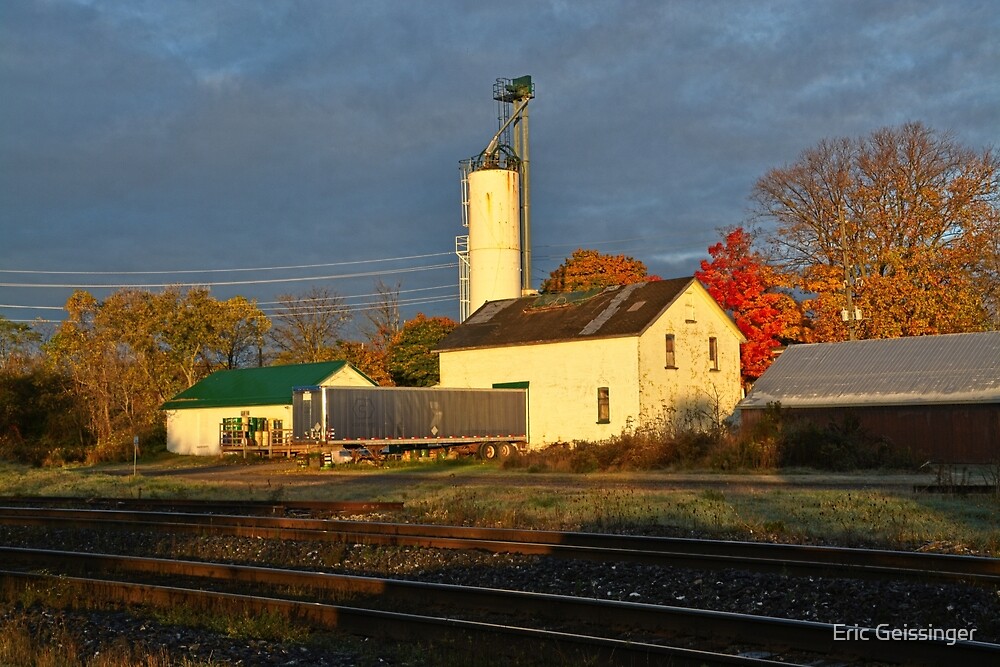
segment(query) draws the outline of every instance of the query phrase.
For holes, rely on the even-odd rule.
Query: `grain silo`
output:
[[[461,163],[462,179],[463,223],[468,229],[468,235],[456,237],[456,250],[460,260],[460,320],[464,321],[469,314],[488,301],[516,298],[530,288],[530,198],[528,148],[528,103],[535,95],[530,75],[513,79],[497,79],[494,88],[494,98],[498,104],[498,121],[500,128],[483,152]]]

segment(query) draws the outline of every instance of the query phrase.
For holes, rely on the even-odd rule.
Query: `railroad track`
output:
[[[975,642],[889,641],[834,641],[834,625],[638,603],[216,563],[0,547],[0,582],[9,597],[31,586],[52,585],[74,591],[77,596],[119,604],[144,603],[279,614],[293,622],[404,641],[430,636],[464,642],[474,635],[501,647],[549,646],[558,656],[573,651],[604,664],[775,664],[719,649],[719,643],[744,648],[752,645],[787,664],[799,654],[833,656],[850,663],[866,661],[913,664],[1000,664],[1000,645]],[[259,504],[241,514],[205,514],[182,511],[134,511],[115,504],[85,510],[61,507],[27,507],[27,500],[0,507],[0,524],[241,536],[363,544],[476,550],[688,567],[778,571],[785,574],[961,582],[994,587],[1000,586],[1000,561],[991,558],[711,540],[348,521],[270,515],[287,513],[287,503]],[[189,509],[190,505],[158,500],[157,509]],[[224,513],[232,503],[215,507],[195,500],[197,507]],[[303,503],[293,511],[313,512],[313,503]],[[871,629],[855,629],[870,637],[876,636]],[[606,628],[624,629],[620,634],[607,633]],[[337,511],[325,505],[318,513]]]
[[[16,507],[0,507],[0,525],[65,525],[75,528],[152,530],[172,533],[207,534],[392,546],[481,550],[490,552],[640,563],[650,565],[715,569],[736,568],[798,576],[842,577],[931,582],[953,582],[992,587],[1000,586],[1000,559],[968,556],[818,546],[532,530],[519,530],[436,525],[173,512]]]
[[[471,636],[526,650],[541,644],[563,655],[575,649],[604,664],[733,664],[764,665],[780,663],[709,649],[669,645],[679,637],[726,646],[780,647],[786,652],[831,658],[913,664],[996,665],[1000,660],[1000,646],[973,642],[836,642],[831,624],[693,609],[576,597],[227,564],[34,549],[0,548],[0,558],[7,568],[21,566],[24,570],[0,570],[0,581],[7,596],[16,595],[32,585],[54,585],[78,597],[110,603],[170,607],[178,604],[211,612],[276,613],[290,620],[316,627],[403,641],[425,638],[430,631],[439,639],[468,640]],[[167,577],[195,583],[196,588],[156,585],[127,578]],[[212,589],[200,580],[254,588],[253,596]],[[296,590],[298,598],[275,597],[275,591]],[[531,620],[531,628],[511,624],[511,620]],[[351,600],[351,605],[326,603],[330,598]],[[75,576],[98,573],[102,578]],[[502,623],[487,619],[503,617]]]

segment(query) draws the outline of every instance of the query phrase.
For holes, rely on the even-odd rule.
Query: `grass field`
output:
[[[749,475],[641,473],[540,474],[469,463],[417,464],[386,468],[350,466],[331,471],[299,467],[289,462],[249,464],[234,460],[165,456],[153,462],[142,462],[133,477],[131,465],[39,469],[0,463],[0,494],[271,500],[296,499],[403,501],[405,521],[487,526],[647,533],[930,550],[1000,556],[1000,499],[996,495],[946,496],[914,493],[911,484],[921,479],[914,476],[817,474],[813,473]]]

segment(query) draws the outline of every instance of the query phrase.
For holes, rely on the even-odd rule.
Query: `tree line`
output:
[[[751,215],[741,224],[725,229],[695,274],[748,339],[741,351],[742,375],[748,384],[765,372],[777,349],[788,344],[996,330],[1000,324],[1000,169],[991,148],[976,152],[917,122],[859,137],[825,140],[805,151],[792,164],[770,170],[753,186]],[[165,440],[159,404],[212,372],[250,366],[346,359],[380,385],[428,386],[439,380],[433,347],[457,325],[450,318],[418,316],[402,323],[398,307],[399,287],[378,282],[376,306],[364,312],[361,342],[343,337],[352,315],[340,296],[324,287],[280,297],[277,313],[270,318],[244,296],[218,301],[205,288],[169,288],[160,293],[123,289],[100,302],[87,292],[76,292],[66,302],[67,317],[46,340],[34,328],[0,318],[0,457],[33,461],[96,460],[130,455],[133,435],[151,442]],[[577,291],[658,279],[636,258],[578,249],[540,285],[543,292]]]
[[[949,133],[937,132],[918,122],[880,129],[862,137],[825,140],[802,153],[792,164],[771,170],[758,180],[751,195],[752,209],[745,223],[722,230],[722,241],[712,245],[695,275],[731,316],[748,341],[741,348],[742,377],[747,385],[761,375],[783,345],[994,330],[1000,328],[1000,168],[991,147],[978,152],[958,144]],[[591,250],[577,250],[542,286],[552,291],[583,290],[650,279],[642,262],[623,255],[603,255]]]
[[[101,301],[86,291],[77,291],[65,302],[66,317],[47,337],[31,326],[0,318],[0,457],[40,464],[74,460],[97,461],[131,456],[133,438],[159,446],[165,442],[164,420],[158,406],[214,371],[259,366],[347,359],[379,385],[428,386],[438,381],[437,360],[431,349],[457,324],[448,318],[419,315],[403,323],[398,310],[398,288],[378,282],[376,306],[364,313],[363,341],[348,340],[343,334],[352,317],[341,296],[322,286],[300,294],[279,296],[277,312],[271,319],[252,301],[240,296],[218,301],[206,287],[171,287],[157,293],[135,289],[120,289]]]

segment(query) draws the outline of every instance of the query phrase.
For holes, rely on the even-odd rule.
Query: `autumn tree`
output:
[[[142,317],[131,317],[121,320],[115,316],[127,309],[123,302],[141,303],[141,298],[135,293],[121,294],[113,305],[107,309],[87,291],[76,291],[66,303],[67,316],[46,348],[49,360],[59,372],[65,373],[72,381],[74,394],[81,398],[88,411],[88,429],[95,439],[101,457],[123,455],[127,434],[141,428],[148,429],[155,410],[157,389],[151,388],[147,371],[154,361],[136,363],[142,353],[131,346],[128,339],[137,335],[130,325]]]
[[[380,386],[393,386],[394,382],[387,368],[386,353],[378,351],[369,344],[356,341],[341,341],[338,346],[337,357],[349,362],[373,381]]]
[[[220,302],[215,330],[217,337],[209,351],[215,354],[213,366],[228,369],[263,365],[263,350],[267,334],[272,324],[269,318],[260,310],[255,301],[239,296]]]
[[[366,342],[344,342],[340,344],[341,357],[351,362],[369,377],[381,386],[393,386],[393,381],[388,369],[388,352],[393,339],[401,330],[401,318],[399,308],[399,298],[400,284],[388,285],[380,279],[375,283],[375,299],[364,307],[362,311],[363,319],[360,328]]]
[[[645,263],[625,255],[607,255],[594,250],[578,249],[548,276],[541,285],[540,291],[550,293],[591,290],[614,285],[621,285],[659,279],[655,276],[648,276]]]
[[[20,372],[27,369],[37,354],[37,348],[42,338],[40,334],[32,329],[30,325],[18,322],[13,322],[0,315],[0,371]]]
[[[76,399],[65,375],[48,369],[41,365],[34,365],[29,369],[17,372],[0,369],[0,459],[39,465],[52,463],[61,464],[69,460],[80,460],[87,445],[92,444],[86,434],[85,422],[86,416],[82,402]]]
[[[793,165],[769,171],[756,185],[753,195],[759,220],[773,223],[767,258],[791,276],[794,288],[809,296],[804,305],[810,314],[815,340],[844,340],[853,321],[845,323],[842,315],[847,313],[847,288],[863,319],[856,323],[858,338],[873,338],[971,331],[997,327],[1000,277],[996,248],[1000,247],[1000,169],[990,149],[976,152],[916,122],[897,127],[881,129],[858,139],[825,140],[805,152]]]
[[[752,247],[752,237],[739,227],[727,232],[724,241],[707,248],[712,261],[702,260],[695,276],[706,288],[711,295],[733,318],[746,340],[741,346],[741,372],[745,382],[752,382],[764,372],[773,360],[773,353],[785,340],[801,336],[799,326],[802,317],[793,298],[781,289],[783,280]]]
[[[159,408],[163,401],[225,364],[219,362],[232,348],[233,340],[247,330],[255,331],[251,338],[260,340],[266,330],[267,319],[255,306],[239,299],[222,302],[213,299],[205,288],[193,288],[185,291],[173,286],[160,293],[127,289],[113,293],[102,302],[84,290],[74,293],[66,303],[67,316],[45,347],[51,366],[71,379],[74,393],[88,408],[88,428],[97,441],[96,457],[113,456],[125,453],[130,446],[132,435],[153,432],[163,424]]]
[[[301,296],[285,295],[278,296],[279,308],[273,319],[273,325],[269,335],[269,340],[277,350],[276,362],[286,364],[328,361],[336,358],[340,333],[350,320],[351,315],[341,296],[325,287],[314,287]]]
[[[11,460],[38,465],[48,462],[61,462],[66,456],[49,456],[52,450],[58,448],[62,451],[79,451],[85,443],[81,438],[82,403],[74,398],[65,375],[45,368],[39,347],[43,341],[43,335],[28,324],[10,321],[0,316],[0,459]]]
[[[458,325],[448,317],[427,317],[421,312],[414,319],[407,321],[393,339],[388,352],[388,370],[395,384],[399,386],[431,386],[437,384],[440,378],[438,355],[433,351],[437,344]]]

